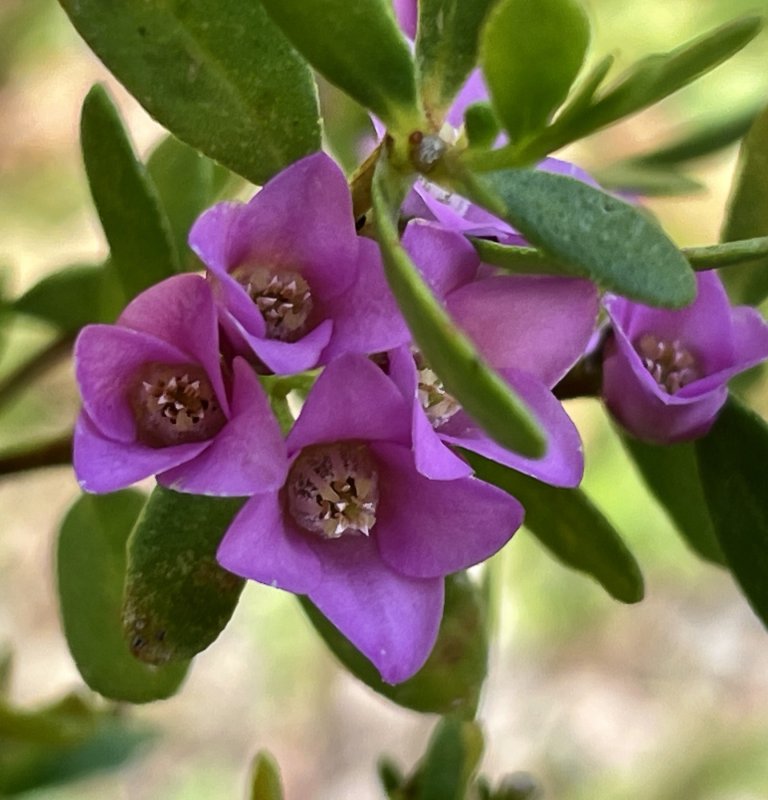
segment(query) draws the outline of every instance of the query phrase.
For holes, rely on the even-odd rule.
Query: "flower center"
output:
[[[348,534],[361,533],[367,536],[375,524],[379,497],[376,465],[367,446],[361,443],[344,441],[332,444],[313,446],[303,449],[291,468],[286,485],[288,510],[299,526],[326,539],[334,539]]]
[[[313,308],[313,301],[308,282],[297,272],[292,270],[272,271],[264,267],[244,265],[234,270],[232,276],[242,285],[261,313],[266,323],[267,338],[293,343],[307,332],[308,321]]]
[[[152,447],[160,447],[201,441],[211,438],[227,423],[205,371],[199,366],[190,364],[172,365],[149,363],[139,369],[130,398],[137,424],[137,434],[140,441]]]
[[[642,360],[644,365],[662,389],[669,394],[674,394],[686,385],[701,377],[695,358],[689,350],[683,346],[679,340],[669,340],[661,339],[649,333],[643,335],[636,344],[636,348]]]
[[[413,355],[418,372],[418,384],[417,389],[419,401],[433,427],[438,428],[446,422],[460,410],[461,406],[452,395],[447,392],[442,381],[432,369],[428,366],[421,353],[416,351]]]

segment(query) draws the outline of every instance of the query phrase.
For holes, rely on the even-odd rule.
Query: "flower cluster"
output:
[[[581,355],[594,329],[598,301],[596,289],[582,280],[499,275],[483,264],[462,232],[428,218],[409,221],[403,244],[434,291],[491,364],[522,395],[548,437],[546,457],[531,460],[501,448],[461,409],[417,350],[388,288],[377,243],[356,233],[349,192],[343,174],[328,156],[316,153],[285,169],[245,204],[223,203],[204,213],[191,230],[190,242],[207,267],[207,274],[173,276],[133,299],[115,324],[85,327],[76,343],[76,372],[84,402],[75,438],[75,469],[87,491],[112,491],[154,474],[162,485],[184,492],[250,497],[220,544],[221,564],[237,574],[308,596],[392,683],[406,679],[421,666],[433,645],[441,616],[444,576],[485,560],[506,543],[523,520],[523,507],[506,493],[474,477],[459,448],[469,449],[558,486],[577,486],[584,462],[577,431],[550,389]],[[291,431],[284,438],[258,377],[265,374],[290,374],[323,367]]]
[[[545,457],[531,460],[501,447],[459,406],[419,351],[389,290],[377,242],[357,233],[347,180],[331,158],[318,152],[280,172],[247,203],[221,203],[202,214],[188,237],[207,273],[174,276],[134,298],[114,325],[87,325],[76,342],[76,373],[84,403],[75,434],[75,469],[84,490],[107,493],[153,475],[164,486],[183,492],[249,498],[222,539],[217,558],[232,573],[308,597],[393,684],[406,679],[421,667],[433,646],[442,614],[444,576],[479,563],[501,549],[523,521],[523,507],[507,493],[476,478],[461,451],[469,450],[557,487],[577,487],[584,468],[579,434],[552,390],[589,349],[600,311],[600,294],[590,281],[556,276],[503,274],[481,261],[468,236],[487,236],[509,245],[523,240],[506,222],[422,179],[405,200],[403,246],[431,289],[485,359],[527,404],[547,438]],[[603,299],[612,327],[606,347],[604,394],[607,407],[630,432],[652,441],[676,441],[705,433],[725,399],[727,379],[768,356],[768,327],[752,309],[731,309],[716,275],[704,274],[694,306],[675,312],[646,308],[615,296]],[[259,377],[309,371],[319,372],[291,429],[284,436]],[[479,76],[473,74],[452,113],[459,123],[463,106],[485,93]],[[592,180],[572,165],[549,158],[539,166],[584,181]],[[406,28],[414,25],[412,1],[396,4]]]

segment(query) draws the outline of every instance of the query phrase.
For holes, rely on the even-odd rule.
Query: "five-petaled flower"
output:
[[[224,568],[247,578],[307,596],[377,668],[387,683],[404,681],[421,667],[433,646],[442,613],[444,576],[485,560],[507,542],[522,521],[523,507],[507,493],[472,477],[439,480],[428,476],[444,472],[441,462],[455,458],[445,446],[419,454],[420,442],[411,438],[410,405],[378,366],[363,356],[345,355],[331,363],[319,377],[287,439],[288,454],[275,447],[271,455],[285,477],[280,487],[253,495],[228,529],[217,554]]]
[[[378,247],[374,241],[356,235],[350,193],[343,173],[327,155],[320,152],[298,161],[274,177],[247,204],[221,203],[201,215],[190,232],[190,243],[209,270],[220,301],[222,325],[240,354],[257,358],[266,370],[282,374],[302,371],[326,363],[344,352],[368,353],[391,348],[407,342],[410,336],[386,283]]]
[[[693,439],[706,434],[727,397],[727,383],[733,376],[768,358],[768,326],[756,310],[746,306],[732,307],[716,272],[702,272],[697,275],[698,293],[695,302],[687,308],[672,310],[648,307],[612,295],[604,300],[612,322],[613,334],[607,342],[604,363],[603,398],[612,415],[633,435],[649,442],[670,443]]]
[[[221,366],[216,306],[208,283],[198,275],[181,275],[167,279],[139,295],[127,306],[116,325],[89,325],[84,328],[75,344],[75,368],[84,406],[76,426],[74,444],[74,467],[81,486],[89,492],[112,492],[154,474],[164,486],[193,493],[240,496],[274,487],[282,477],[272,459],[272,452],[284,447],[280,430],[252,368],[241,358],[235,359],[230,372]]]

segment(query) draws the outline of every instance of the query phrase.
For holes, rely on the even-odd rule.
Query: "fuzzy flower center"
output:
[[[296,341],[307,332],[309,318],[313,308],[313,300],[309,285],[302,275],[292,270],[272,271],[264,267],[246,265],[238,268],[231,275],[242,285],[261,313],[266,324],[267,338],[290,342]]]
[[[139,369],[130,398],[137,424],[138,439],[149,446],[158,447],[203,441],[212,437],[222,428],[226,421],[205,371],[199,366],[190,364],[172,365],[149,363]]]
[[[446,422],[460,410],[461,406],[452,395],[447,392],[442,381],[426,362],[420,352],[416,351],[414,355],[414,360],[418,373],[418,384],[417,389],[419,401],[433,427],[438,428]]]
[[[636,344],[636,348],[642,360],[644,365],[662,389],[671,395],[677,392],[686,385],[701,377],[696,360],[690,351],[682,345],[678,339],[671,340],[661,339],[653,334],[648,333],[643,335]]]
[[[313,446],[303,449],[291,468],[286,485],[288,510],[299,526],[326,539],[334,539],[346,535],[360,533],[367,536],[375,524],[379,496],[376,464],[367,446],[360,442],[343,442]]]

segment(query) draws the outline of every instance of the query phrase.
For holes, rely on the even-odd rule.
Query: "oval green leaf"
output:
[[[467,796],[472,778],[483,752],[484,744],[482,732],[478,724],[472,721],[461,721],[453,717],[446,717],[439,722],[430,739],[427,751],[412,781],[418,788],[417,797],[421,800],[464,800]]]
[[[593,105],[580,118],[580,132],[586,127],[590,133],[659,101],[695,80],[725,61],[749,43],[761,30],[763,23],[762,17],[748,16],[727,23],[692,40],[668,53],[648,56],[637,63]]]
[[[262,0],[262,4],[297,49],[324,77],[379,116],[391,128],[407,132],[421,120],[417,105],[414,63],[406,39],[397,26],[390,0]]]
[[[695,449],[692,443],[658,446],[645,443],[626,435],[621,435],[622,442],[638,468],[649,490],[664,508],[685,541],[700,557],[715,564],[724,565],[724,558],[715,534],[701,485]]]
[[[144,496],[137,491],[127,490],[109,495],[85,495],[78,499],[66,516],[60,529],[57,553],[58,588],[64,630],[70,650],[84,680],[92,689],[113,700],[142,703],[169,697],[177,691],[186,674],[188,663],[157,667],[149,666],[134,659],[125,643],[119,622],[126,565],[126,543],[130,532],[144,504]]]
[[[487,640],[484,607],[480,592],[465,574],[457,573],[446,578],[444,612],[435,647],[421,670],[409,680],[394,686],[383,682],[373,664],[354,647],[321,613],[306,597],[299,597],[303,609],[312,624],[334,654],[351,673],[375,691],[401,706],[420,712],[445,714],[454,713],[470,720],[475,714],[487,669]]]
[[[612,525],[581,490],[552,487],[473,453],[464,452],[477,477],[495,485],[517,498],[525,508],[525,526],[561,563],[595,578],[611,596],[624,603],[637,603],[644,597],[644,583],[638,564]]]
[[[128,556],[122,612],[124,633],[133,656],[150,664],[185,661],[210,645],[226,626],[237,604],[244,582],[218,565],[215,556],[218,545],[226,529],[244,502],[243,498],[225,498],[183,494],[158,486],[153,491],[128,540]]]
[[[418,32],[416,43],[416,55],[422,99],[431,119],[440,119],[476,64],[478,56],[480,31],[490,10],[499,0],[420,0]]]
[[[758,617],[768,626],[768,497],[765,468],[768,461],[768,425],[756,414],[731,397],[708,434],[696,442],[696,451],[703,490],[719,544],[732,573]]]
[[[768,235],[768,107],[756,119],[741,145],[736,170],[721,237],[722,242],[729,242]],[[734,303],[760,304],[768,295],[768,255],[738,266],[730,268],[723,274],[723,281]]]
[[[236,0],[166,0],[159,2],[128,0],[106,3],[102,0],[59,0],[76,28],[105,64],[152,115],[179,138],[253,182],[262,184],[286,165],[320,148],[319,113],[315,86],[310,70],[267,16],[261,3]]]
[[[266,751],[260,751],[254,759],[251,770],[251,785],[250,800],[283,800],[283,794],[279,769],[273,757]]]
[[[503,0],[489,16],[481,41],[480,60],[494,107],[513,141],[542,129],[566,97],[582,66],[590,38],[589,24],[583,9],[576,0]]]
[[[511,223],[530,242],[563,266],[563,273],[590,279],[601,287],[642,303],[664,307],[679,308],[692,302],[696,293],[695,276],[686,259],[658,225],[638,209],[608,194],[569,177],[533,169],[516,169],[465,176],[461,191]]]
[[[84,778],[97,772],[115,768],[136,754],[137,749],[151,737],[150,730],[133,728],[124,718],[116,717],[111,709],[98,708],[77,694],[71,694],[47,707],[32,711],[16,709],[0,702],[0,796],[6,797]]]
[[[507,383],[488,366],[468,339],[456,329],[448,313],[434,296],[400,243],[395,220],[399,206],[399,177],[388,175],[385,161],[381,158],[373,181],[373,201],[378,235],[389,283],[416,342],[430,365],[442,379],[447,389],[484,430],[498,442],[509,449],[535,458],[545,453],[545,439],[533,416]]]
[[[112,320],[103,301],[106,282],[111,279],[108,268],[102,265],[75,265],[55,272],[45,277],[33,286],[23,295],[14,301],[12,307],[15,311],[31,315],[50,323],[66,333],[74,333],[85,324],[97,322],[111,322]]]
[[[185,144],[170,134],[160,142],[152,152],[147,162],[147,170],[154,183],[168,221],[181,269],[194,270],[199,268],[200,263],[188,245],[188,233],[197,216],[215,200],[215,178],[217,170],[223,169],[194,149]]]
[[[154,184],[141,163],[137,160],[116,108],[103,87],[96,84],[84,100],[81,121],[81,141],[88,182],[110,249],[111,268],[124,292],[125,300],[129,300],[143,290],[178,271],[178,258],[171,237],[170,227],[163,210]]]

